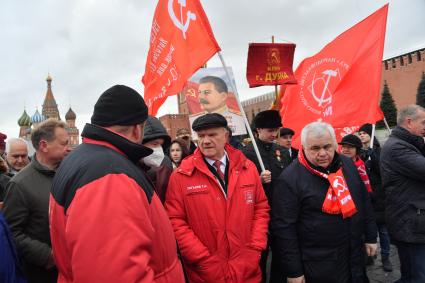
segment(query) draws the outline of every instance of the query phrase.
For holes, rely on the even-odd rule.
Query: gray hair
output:
[[[16,143],[22,143],[26,145],[28,151],[28,144],[26,140],[22,138],[11,138],[7,140],[6,145],[6,149],[5,151],[7,155],[10,151],[11,146]]]
[[[322,122],[313,122],[309,124],[308,124],[302,129],[301,134],[301,142],[303,146],[307,146],[307,136],[311,134],[317,137],[320,137],[322,136],[327,132],[325,131],[329,132],[334,143],[337,145],[335,132],[333,128],[330,124]]]
[[[407,118],[411,118],[412,120],[416,120],[420,111],[425,111],[425,108],[415,104],[411,104],[409,105],[404,107],[399,111],[397,119],[397,125],[399,126],[403,125],[405,121]]]

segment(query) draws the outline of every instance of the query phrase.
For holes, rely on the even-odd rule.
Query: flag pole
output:
[[[371,140],[370,141],[370,148],[373,149],[373,144],[375,136],[375,125],[377,124],[372,124]]]
[[[276,101],[278,97],[278,86],[276,85],[274,85],[275,90],[275,94],[274,105],[276,105]],[[273,34],[272,37],[272,43],[275,43],[274,36]]]
[[[391,130],[389,126],[385,117],[384,118],[384,123],[389,133],[390,134],[391,134]]]
[[[264,163],[263,162],[260,154],[253,134],[247,118],[239,98],[239,96],[237,92],[236,87],[232,78],[231,78],[226,65],[224,61],[223,57],[220,51],[219,50],[218,55],[224,68],[225,72],[229,82],[230,82],[231,86],[234,91],[234,94],[240,110],[246,127],[249,135],[252,141],[253,146],[262,171],[265,171]]]

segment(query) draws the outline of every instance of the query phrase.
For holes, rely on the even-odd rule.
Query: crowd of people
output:
[[[24,139],[0,137],[0,282],[58,282],[62,283],[103,282],[223,282],[358,283],[369,282],[365,266],[376,262],[379,241],[382,268],[387,272],[394,270],[390,257],[391,243],[397,247],[401,268],[401,277],[397,282],[425,282],[425,143],[425,109],[417,105],[409,105],[399,111],[397,124],[383,147],[374,136],[372,124],[360,126],[358,133],[347,135],[338,143],[333,127],[323,122],[312,122],[301,130],[301,146],[297,150],[292,144],[293,130],[282,124],[278,111],[268,110],[258,113],[253,120],[254,140],[240,142],[233,137],[226,118],[217,113],[202,114],[193,121],[192,128],[197,137],[195,144],[189,129],[179,129],[173,141],[158,119],[148,115],[148,108],[140,94],[127,86],[116,85],[103,92],[95,104],[91,119],[82,132],[82,144],[72,151],[64,122],[49,119],[38,125],[30,137],[35,154],[28,157],[28,144]]]

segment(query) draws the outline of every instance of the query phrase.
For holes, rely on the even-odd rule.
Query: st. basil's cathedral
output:
[[[20,128],[19,133],[19,137],[23,138],[29,141],[30,139],[32,129],[45,120],[49,118],[53,118],[59,120],[61,120],[59,112],[58,107],[53,94],[51,85],[52,79],[49,74],[47,78],[47,90],[42,108],[42,112],[41,115],[37,108],[35,112],[30,118],[25,109],[19,120],[18,119],[18,124]],[[67,127],[66,129],[68,132],[70,139],[70,144],[73,149],[79,144],[79,129],[75,126],[76,116],[75,112],[70,107],[65,115],[65,119]]]

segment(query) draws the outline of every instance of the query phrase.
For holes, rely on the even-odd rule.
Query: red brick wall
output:
[[[191,131],[188,114],[168,114],[159,118],[160,121],[165,128],[168,134],[171,136],[172,140],[176,138],[176,133],[178,129],[183,128],[189,129],[189,131]]]
[[[384,82],[386,80],[391,94],[395,102],[398,109],[405,106],[416,102],[416,96],[417,90],[422,74],[425,70],[425,48],[422,49],[391,58],[383,61],[382,66],[382,71],[381,90],[381,94]],[[420,54],[420,58],[418,58],[418,54]]]

